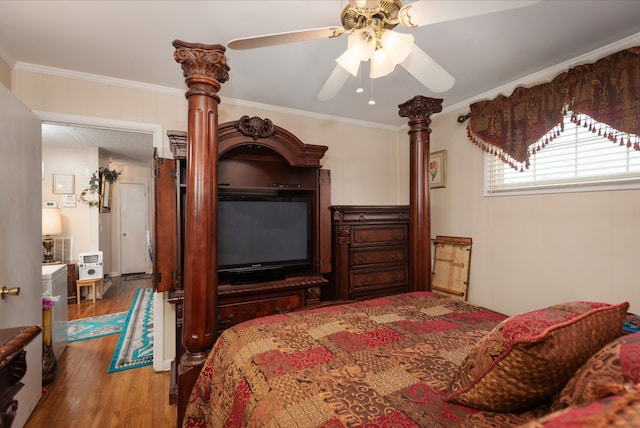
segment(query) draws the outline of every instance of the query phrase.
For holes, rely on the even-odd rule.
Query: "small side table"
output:
[[[96,278],[94,279],[87,279],[79,280],[81,279],[76,280],[77,294],[77,304],[80,305],[81,299],[81,287],[91,287],[92,291],[93,301],[94,304],[96,301],[96,287],[99,286],[100,290],[100,295],[103,296],[103,278]],[[88,294],[86,299],[88,301]]]

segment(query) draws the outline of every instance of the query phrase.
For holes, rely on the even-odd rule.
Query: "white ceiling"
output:
[[[444,98],[444,107],[475,101],[483,94],[640,32],[640,1],[602,0],[544,0],[532,6],[409,29],[396,27],[400,31],[413,33],[416,44],[434,58],[456,78],[453,89],[441,94],[432,93],[400,67],[389,75],[374,81],[375,106],[368,106],[368,78],[364,95],[355,94],[358,79],[351,76],[341,92],[332,100],[320,102],[316,97],[335,65],[334,59],[346,49],[347,36],[244,51],[226,50],[231,78],[221,87],[222,109],[227,98],[395,126],[406,124],[406,119],[398,116],[398,105],[417,95]],[[0,1],[0,55],[12,65],[28,64],[71,70],[184,90],[185,86],[180,67],[173,59],[173,40],[225,45],[231,39],[272,33],[340,25],[340,13],[347,2],[343,0],[299,1]]]
[[[42,123],[42,137],[43,145],[52,148],[64,148],[71,147],[80,149],[89,148],[98,148],[102,157],[110,162],[122,165],[132,165],[146,167],[151,167],[153,152],[153,135],[148,133],[125,131],[93,127],[54,123]]]

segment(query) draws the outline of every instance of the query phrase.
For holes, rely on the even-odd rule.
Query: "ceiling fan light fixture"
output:
[[[410,53],[412,49],[414,41],[414,36],[410,34],[395,32],[391,30],[386,30],[381,37],[381,44],[393,64],[396,65],[404,61]]]
[[[360,60],[355,58],[350,52],[351,51],[347,50],[341,56],[336,59],[336,61],[339,65],[353,76],[357,76],[360,63]]]
[[[395,69],[395,64],[392,62],[388,53],[385,48],[381,48],[376,50],[371,60],[370,78],[375,79],[389,74]]]
[[[376,39],[375,34],[372,30],[364,28],[366,29],[358,29],[353,31],[348,38],[348,50],[352,56],[360,61],[367,61],[373,56],[376,49]]]

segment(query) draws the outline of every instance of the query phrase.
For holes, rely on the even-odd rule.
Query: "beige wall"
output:
[[[10,89],[11,87],[11,67],[4,61],[0,58],[0,84],[4,85],[6,88]]]
[[[324,167],[331,170],[332,180],[332,204],[408,204],[408,173],[406,168],[408,156],[408,137],[402,136],[399,142],[396,129],[356,123],[315,118],[305,115],[294,115],[274,109],[240,105],[223,97],[219,110],[219,122],[238,120],[242,115],[257,116],[270,119],[277,125],[287,129],[307,144],[327,145],[329,149],[322,161]],[[186,130],[187,104],[183,91],[159,91],[139,89],[112,84],[81,80],[21,70],[14,70],[13,93],[32,110],[67,115],[92,117],[111,120],[161,125],[163,129],[163,156],[171,157],[166,130]],[[166,361],[174,356],[174,307],[166,303],[162,311],[164,331],[163,357]],[[92,229],[98,231],[98,221],[103,228],[117,228],[113,218],[105,219],[103,213],[98,220],[97,214]],[[76,212],[87,209],[78,205]],[[75,177],[82,177],[82,171],[78,171]],[[112,256],[110,264],[118,263]],[[76,191],[82,184],[76,183]]]
[[[242,106],[232,102],[225,102],[224,97],[219,109],[219,122],[236,120],[245,115],[269,118],[276,124],[292,132],[305,143],[325,145],[330,147],[322,161],[323,166],[332,171],[332,203],[337,204],[388,204],[408,203],[408,192],[404,189],[408,184],[405,174],[399,174],[399,161],[408,151],[408,138],[398,142],[398,134],[395,128],[335,121],[285,113],[272,109]],[[165,132],[171,129],[186,130],[187,103],[182,92],[171,94],[117,86],[25,71],[15,71],[14,92],[31,110],[161,125]],[[163,150],[164,156],[171,157],[166,135]]]
[[[632,311],[640,311],[640,290],[635,282],[640,275],[636,244],[640,241],[640,191],[587,192],[546,195],[483,197],[483,152],[467,141],[465,127],[456,122],[457,115],[469,112],[465,106],[432,117],[431,151],[447,149],[447,188],[431,190],[432,235],[468,236],[473,238],[469,300],[509,315],[569,300],[631,301]],[[305,143],[326,145],[330,148],[322,162],[332,173],[332,204],[407,204],[409,147],[406,131],[293,114],[272,109],[244,106],[225,99],[221,90],[220,122],[235,120],[243,115],[269,117],[276,124],[291,131]],[[165,129],[186,130],[186,101],[182,92],[165,93],[76,80],[17,70],[14,74],[14,92],[26,105],[35,110],[157,124]],[[165,312],[166,333],[171,336],[172,308]],[[165,344],[167,356],[172,352],[170,339]],[[165,136],[164,156],[171,156]]]
[[[404,180],[399,179],[399,158],[403,152],[408,153],[408,142],[399,142],[396,129],[389,127],[373,127],[374,124],[349,123],[326,119],[303,116],[294,116],[276,111],[269,111],[227,103],[223,100],[220,109],[220,123],[239,119],[242,115],[256,116],[269,118],[277,125],[287,129],[307,144],[326,145],[328,149],[321,162],[324,168],[331,170],[331,180],[332,204],[373,204],[390,205],[408,202],[408,192],[402,188],[408,186],[408,177]]]
[[[75,207],[62,207],[63,195],[53,193],[53,174],[69,174],[74,176],[74,195],[77,199],[84,188],[88,187],[89,178],[86,171],[94,172],[98,167],[98,148],[75,149],[71,148],[60,148],[42,147],[42,157],[45,167],[45,177],[42,181],[42,202],[51,201],[56,202],[60,210],[62,222],[62,237],[73,237],[73,260],[77,260],[77,253],[82,252],[99,250],[99,217],[97,208],[90,208],[78,200]]]
[[[466,124],[457,124],[458,114],[467,114],[468,108],[434,116],[431,128],[432,151],[447,149],[447,188],[431,190],[432,235],[472,236],[473,241],[469,295],[470,301],[511,315],[571,300],[590,300],[610,302],[630,301],[631,311],[640,312],[640,288],[637,280],[640,276],[639,250],[640,236],[640,190],[489,197],[483,197],[483,171],[484,153],[466,138]]]

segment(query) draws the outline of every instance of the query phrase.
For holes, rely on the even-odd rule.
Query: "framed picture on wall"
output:
[[[442,150],[436,152],[430,153],[429,168],[430,188],[442,188],[446,187],[446,150]]]
[[[53,193],[58,194],[74,194],[74,175],[70,174],[53,174]]]

